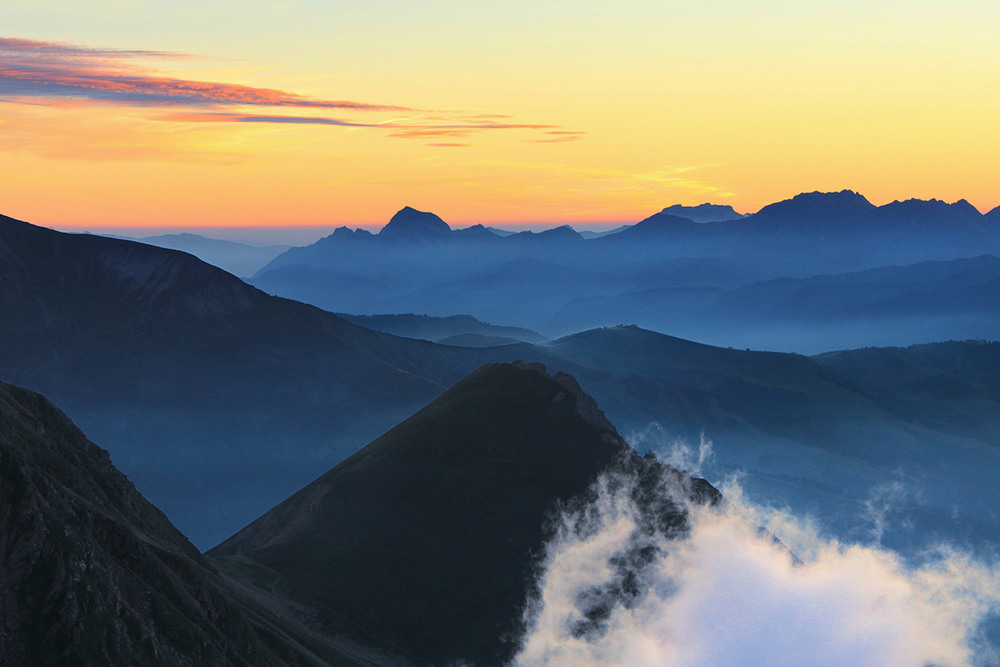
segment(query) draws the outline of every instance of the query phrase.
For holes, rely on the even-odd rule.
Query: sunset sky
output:
[[[821,2],[782,0],[471,2],[442,1],[208,0],[74,2],[4,2],[0,60],[0,214],[65,229],[116,226],[381,225],[403,205],[436,212],[451,224],[634,222],[672,204],[720,203],[746,213],[803,191],[855,189],[877,204],[905,198],[967,199],[984,213],[1000,203],[1000,4],[994,0]]]

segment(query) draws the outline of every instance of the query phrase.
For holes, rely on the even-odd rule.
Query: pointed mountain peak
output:
[[[406,206],[395,214],[388,223],[379,233],[379,237],[404,240],[415,240],[446,237],[452,231],[449,225],[434,213],[419,211],[411,207]]]
[[[518,362],[486,364],[454,385],[438,398],[209,553],[225,562],[256,563],[281,577],[288,591],[316,606],[317,618],[334,619],[327,630],[350,633],[359,629],[381,645],[394,647],[420,664],[508,664],[526,600],[526,594],[555,509],[580,497],[609,465],[644,465],[574,378],[564,373],[550,374],[543,364]],[[705,483],[699,482],[707,499],[719,495]]]

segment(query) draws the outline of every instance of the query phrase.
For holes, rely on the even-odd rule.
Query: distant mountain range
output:
[[[925,262],[902,267],[896,266],[838,275],[822,275],[805,278],[780,278],[729,289],[706,287],[667,287],[613,295],[573,299],[552,315],[544,328],[570,332],[625,322],[715,344],[789,349],[813,354],[838,348],[893,345],[910,340],[1000,339],[1000,257],[986,255],[967,259]]]
[[[812,357],[711,347],[632,327],[599,328],[538,345],[521,343],[492,348],[460,348],[370,331],[314,307],[267,295],[185,253],[95,236],[62,234],[3,217],[0,221],[0,378],[51,395],[92,438],[107,446],[116,464],[201,547],[214,545],[431,400],[462,377],[487,362],[539,361],[555,371],[572,373],[637,447],[663,450],[679,437],[695,444],[703,433],[714,442],[717,475],[742,469],[750,491],[825,517],[846,533],[853,529],[873,487],[895,481],[900,473],[923,491],[905,510],[907,520],[884,539],[905,545],[942,535],[977,543],[998,539],[995,433],[1000,432],[1000,343],[946,343],[903,349],[864,350]],[[958,273],[932,266],[923,272],[928,285],[976,284],[967,277],[990,274],[988,258]],[[545,264],[525,261],[524,270],[544,280]],[[491,280],[485,274],[477,288],[487,292]]]
[[[580,322],[597,325],[637,322],[670,333],[693,335],[715,330],[714,340],[748,340],[745,329],[755,327],[754,294],[744,303],[738,289],[783,278],[807,279],[822,275],[859,274],[879,268],[1000,255],[1000,223],[995,212],[984,216],[964,200],[955,203],[909,200],[876,207],[856,192],[808,193],[764,207],[753,215],[741,216],[727,206],[672,207],[614,233],[586,238],[567,227],[501,236],[480,225],[455,231],[437,216],[407,207],[399,211],[379,233],[341,228],[310,246],[289,249],[253,276],[251,282],[267,292],[305,301],[329,310],[359,314],[415,312],[442,317],[466,312],[479,320],[517,325],[553,337],[580,330]],[[951,330],[946,326],[952,314],[933,304],[924,312],[916,301],[907,316],[917,318],[913,332],[897,326],[898,336],[879,338],[878,344],[903,344],[996,332],[995,323],[964,312]],[[800,322],[794,308],[786,308],[773,319],[791,324],[779,335],[750,337],[753,345],[812,353],[837,336],[856,341],[855,331],[811,332],[814,322]],[[882,315],[864,299],[878,297],[874,283],[872,296],[855,287],[862,300],[853,305],[846,289],[812,306],[818,310],[854,309],[855,318],[871,329]],[[733,291],[738,313],[717,302],[711,290]],[[629,299],[657,315],[629,320]],[[899,295],[920,290],[920,269],[913,272],[915,285],[898,284]],[[966,285],[951,294],[963,303],[973,299]],[[748,322],[743,331],[729,323]]]

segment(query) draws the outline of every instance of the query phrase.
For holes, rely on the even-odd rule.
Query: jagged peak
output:
[[[949,213],[977,217],[982,215],[979,210],[965,199],[960,199],[952,203],[935,198],[926,200],[915,198],[910,198],[905,200],[896,200],[879,208],[884,211],[893,212],[899,211],[908,212],[924,211],[938,213]]]

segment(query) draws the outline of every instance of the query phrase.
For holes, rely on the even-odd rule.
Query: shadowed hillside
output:
[[[209,553],[233,572],[259,579],[261,570],[278,576],[277,589],[316,609],[323,627],[390,645],[421,664],[450,664],[462,658],[480,665],[498,665],[512,656],[533,574],[547,534],[547,522],[560,505],[580,496],[608,466],[625,467],[656,478],[664,471],[676,477],[691,499],[716,502],[720,495],[709,485],[640,457],[628,447],[597,406],[567,374],[548,375],[539,364],[488,365],[471,374],[412,417],[379,438]],[[686,514],[667,498],[651,499],[660,522],[682,531]]]
[[[110,462],[107,452],[88,441],[66,416],[39,394],[0,383],[0,658],[3,665],[353,665],[357,663],[300,630],[292,628],[241,597],[158,509],[148,503]]]

